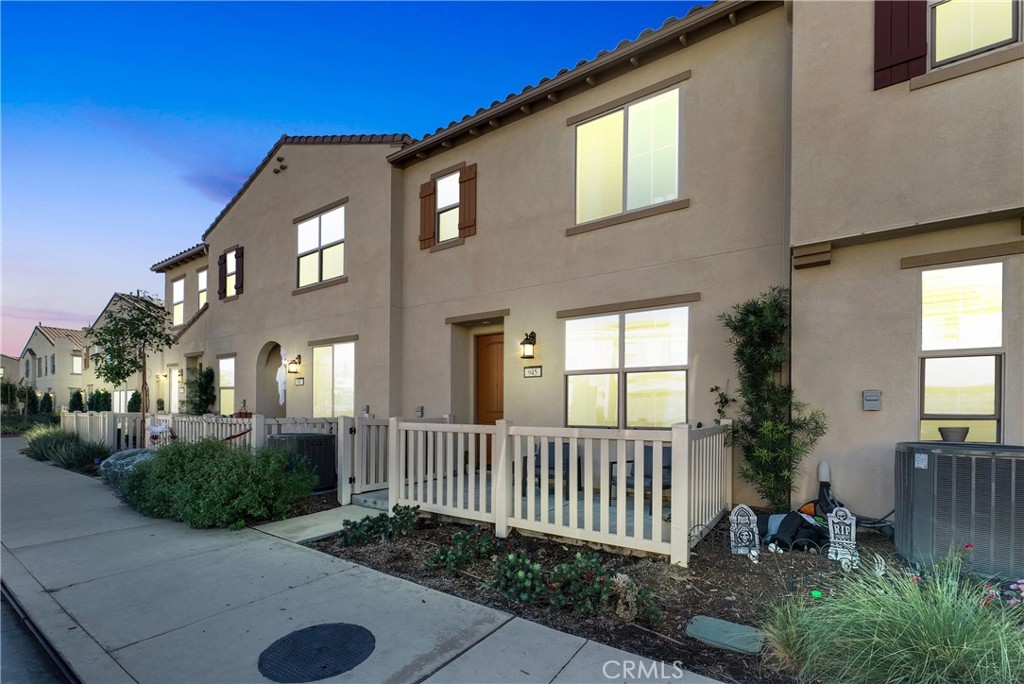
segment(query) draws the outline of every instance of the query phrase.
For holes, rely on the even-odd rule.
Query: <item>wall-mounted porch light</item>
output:
[[[290,374],[295,374],[299,373],[301,362],[302,364],[301,353],[294,358],[287,362],[287,372]]]
[[[522,350],[521,351],[521,359],[533,359],[536,343],[536,333],[532,331],[527,333],[521,343]]]

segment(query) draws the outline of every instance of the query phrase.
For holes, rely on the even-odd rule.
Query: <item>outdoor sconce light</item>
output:
[[[533,359],[536,343],[536,333],[532,331],[527,333],[521,343],[522,348],[521,359]]]
[[[299,373],[299,368],[302,362],[301,353],[294,358],[287,362],[287,372],[290,374],[295,374]]]

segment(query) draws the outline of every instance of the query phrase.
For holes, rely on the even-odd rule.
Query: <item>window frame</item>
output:
[[[345,197],[294,219],[292,222],[295,227],[296,249],[296,257],[295,286],[299,292],[308,289],[314,289],[325,284],[330,284],[347,281],[347,225],[348,217],[347,206],[349,198]],[[337,210],[342,210],[342,238],[324,245],[322,241],[322,216]],[[342,275],[324,279],[323,274],[323,256],[325,250],[339,245],[343,245]],[[298,248],[298,238],[299,225],[317,219],[317,240],[318,244],[316,248],[300,252]],[[317,253],[317,280],[303,285],[300,280],[301,259]]]
[[[217,407],[221,415],[232,416],[235,412],[235,394],[237,382],[235,375],[237,371],[236,355],[232,354],[217,357]],[[223,384],[223,364],[228,361],[231,361],[232,384],[228,385]],[[223,398],[223,390],[231,390],[232,404],[229,413],[224,413]]]
[[[917,425],[917,435],[920,440],[923,421],[995,421],[995,443],[1001,443],[1003,436],[1004,390],[1006,359],[1006,312],[1005,299],[1008,269],[1005,259],[985,259],[941,264],[916,269],[917,299],[917,322],[918,390]],[[1000,310],[1001,328],[1000,345],[991,347],[976,347],[924,349],[924,273],[947,270],[987,264],[1000,264]],[[966,358],[989,358],[994,359],[994,414],[925,414],[925,373],[927,362],[933,359]]]
[[[237,296],[237,247],[224,251],[225,259],[224,267],[225,279],[225,300]],[[227,286],[230,281],[231,287]]]
[[[462,204],[460,186],[463,165],[458,169],[433,179],[435,191],[435,198],[439,197],[439,188],[442,181],[453,178],[455,179],[456,198],[455,202],[441,207],[439,200],[435,199],[434,216],[434,223],[435,245],[445,244],[460,238],[459,229],[459,224],[461,220],[461,208]],[[442,239],[441,232],[441,215],[450,212],[456,210],[455,232],[453,236]]]
[[[1021,42],[1022,29],[1021,24],[1022,13],[1020,0],[1011,0],[1012,14],[1012,36],[1008,39],[938,61],[935,60],[936,41],[936,8],[948,3],[952,0],[928,0],[926,10],[927,32],[927,60],[929,71],[937,69],[957,63]]]
[[[311,383],[312,406],[311,413],[314,418],[323,417],[339,417],[343,416],[354,417],[355,413],[355,389],[356,369],[355,365],[356,339],[342,338],[340,340],[331,342],[319,342],[315,344],[310,343]],[[336,413],[334,386],[335,382],[335,362],[338,346],[351,345],[352,361],[352,414]],[[316,411],[317,399],[317,386],[318,382],[315,361],[318,349],[330,349],[331,358],[331,371],[330,375],[331,395],[331,412],[329,416],[318,416]]]
[[[171,311],[172,319],[171,323],[172,327],[182,326],[185,322],[185,302],[186,278],[184,274],[171,281]],[[180,283],[180,299],[176,299],[175,286]],[[179,314],[179,306],[180,308],[180,317]]]
[[[685,414],[681,422],[687,422],[689,418],[689,405],[691,396],[689,390],[690,372],[690,306],[686,304],[677,304],[669,306],[659,306],[620,310],[586,315],[566,317],[565,322],[612,316],[618,317],[618,353],[617,368],[591,368],[567,370],[564,355],[568,348],[563,349],[563,426],[585,429],[654,430],[670,429],[672,425],[664,426],[631,426],[628,421],[629,415],[629,404],[628,381],[630,375],[653,373],[684,372],[685,393],[684,410]],[[660,311],[669,311],[675,309],[686,309],[687,323],[686,333],[687,345],[687,356],[685,364],[649,366],[626,366],[626,317],[631,314]],[[569,377],[593,375],[614,375],[617,379],[617,421],[615,426],[575,424],[569,423]],[[563,325],[563,344],[567,333]]]
[[[204,267],[196,271],[197,283],[197,311],[202,309],[208,301],[209,267]]]
[[[579,229],[597,224],[616,223],[689,206],[689,201],[683,198],[683,125],[682,106],[684,93],[682,83],[690,78],[690,72],[686,71],[678,76],[663,81],[597,108],[569,118],[566,123],[573,128],[573,227],[567,233],[583,232]],[[628,209],[629,167],[629,108],[674,90],[678,92],[678,107],[676,113],[676,189],[675,198]],[[622,132],[623,136],[622,153],[622,167],[621,208],[618,212],[581,221],[579,215],[579,203],[580,181],[578,160],[579,156],[579,128],[619,112],[623,113]]]
[[[49,375],[56,375],[56,353],[51,353],[49,361]]]
[[[71,375],[81,375],[83,372],[83,358],[81,354],[72,354],[71,371]],[[78,369],[76,370],[76,366],[75,362],[76,358],[78,361]]]

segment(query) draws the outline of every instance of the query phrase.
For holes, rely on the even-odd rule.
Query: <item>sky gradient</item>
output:
[[[115,291],[145,290],[163,295],[163,280],[148,267],[201,241],[202,234],[280,136],[406,132],[417,138],[539,81],[676,16],[685,16],[694,2],[322,2],[60,3],[0,2],[0,123],[2,127],[2,352],[18,357],[35,323],[76,328],[90,324]]]

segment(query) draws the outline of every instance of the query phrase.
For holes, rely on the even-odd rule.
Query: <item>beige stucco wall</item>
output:
[[[786,279],[788,245],[783,233],[786,90],[786,14],[781,8],[660,60],[404,170],[403,353],[402,414],[410,416],[419,404],[428,416],[452,413],[457,422],[473,422],[471,334],[497,329],[505,332],[505,417],[514,423],[543,426],[564,425],[564,323],[555,311],[697,292],[702,299],[690,306],[689,421],[709,423],[717,416],[708,387],[725,384],[734,373],[726,333],[716,317],[739,301]],[[574,224],[575,129],[565,119],[687,70],[693,75],[681,85],[681,196],[692,201],[688,208],[569,237],[564,232]],[[418,249],[419,187],[431,174],[460,162],[477,163],[478,193],[477,233],[460,246],[432,253]],[[445,324],[445,318],[504,309],[510,312],[503,322],[473,330]],[[518,341],[530,330],[537,332],[536,359],[520,359]],[[543,378],[523,379],[523,367],[542,365]]]
[[[860,514],[883,515],[894,507],[894,444],[918,439],[920,364],[920,268],[900,269],[900,258],[1006,242],[1021,238],[1021,221],[1011,220],[837,249],[830,265],[793,272],[793,382],[798,398],[827,412],[831,429],[807,461],[793,499],[811,500],[817,492],[816,463],[822,457],[831,463],[835,495]],[[1003,324],[1004,382],[1004,442],[1024,444],[1024,254],[991,260],[1004,262]],[[861,390],[882,390],[883,410],[873,413],[861,410]]]
[[[220,355],[236,354],[236,410],[244,398],[250,410],[259,411],[256,383],[260,352],[270,343],[279,343],[290,357],[302,354],[302,374],[288,377],[287,416],[312,416],[312,351],[310,341],[358,334],[356,347],[355,408],[368,403],[379,416],[388,413],[391,366],[391,275],[392,168],[384,158],[395,149],[387,144],[314,145],[288,144],[274,155],[284,157],[288,169],[279,174],[272,173],[273,164],[263,169],[235,205],[208,236],[210,272],[209,310],[199,320],[206,329],[187,336],[192,340],[204,340],[204,364],[217,368]],[[346,283],[295,295],[297,262],[295,218],[346,197]],[[244,246],[244,291],[239,297],[222,300],[217,297],[217,256],[236,245]],[[296,377],[305,378],[303,387],[293,384]]]
[[[873,92],[873,2],[793,2],[793,82],[792,243],[803,244],[964,216],[980,215],[995,210],[1024,205],[1024,59],[911,91],[907,81]]]

